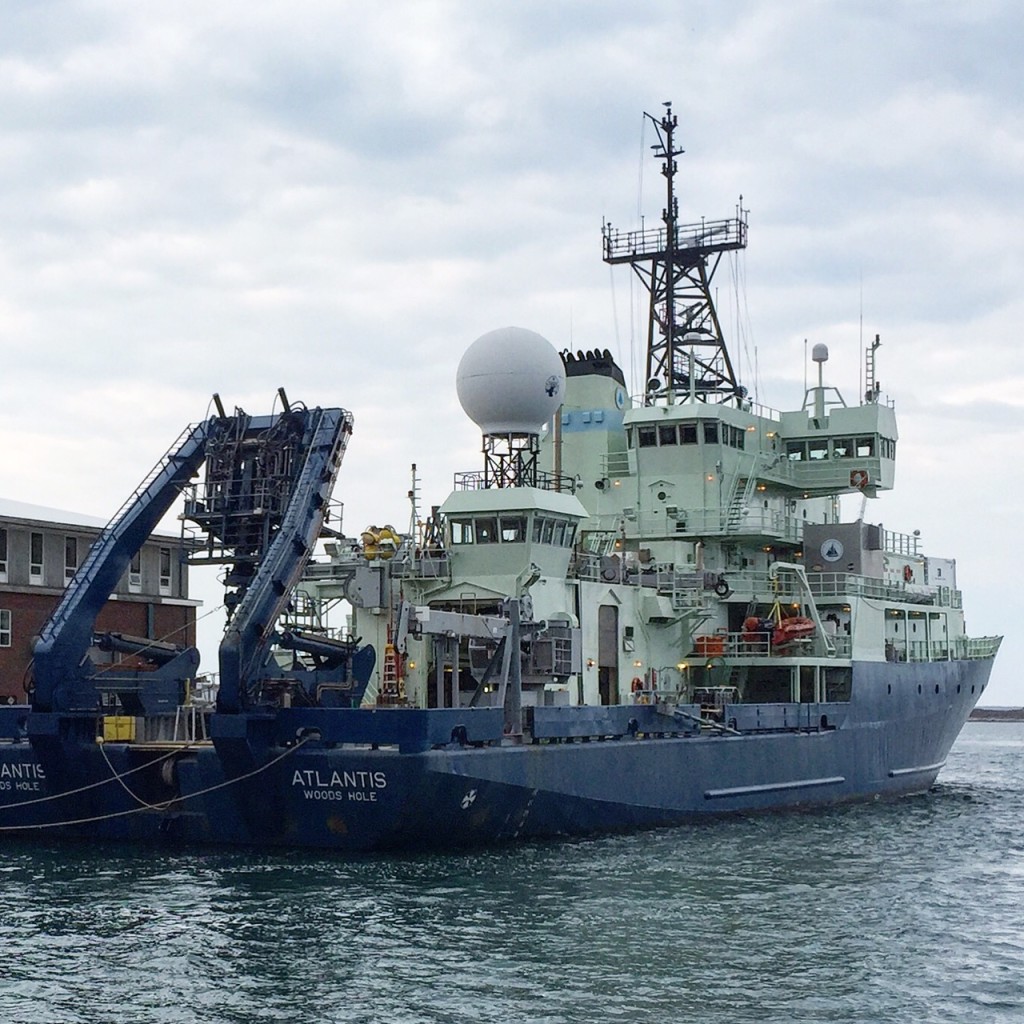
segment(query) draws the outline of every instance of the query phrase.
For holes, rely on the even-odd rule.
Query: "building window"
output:
[[[11,647],[12,619],[12,614],[10,610],[0,609],[0,647]]]
[[[78,567],[78,542],[76,537],[65,537],[65,571],[64,569],[65,582],[69,582],[74,576]]]
[[[29,583],[35,585],[41,585],[44,581],[43,553],[44,549],[44,538],[42,533],[32,532],[30,536],[30,560]]]
[[[7,582],[7,532],[6,528],[0,528],[0,582]]]
[[[141,563],[141,551],[138,551],[132,556],[129,567],[128,588],[130,593],[140,593],[142,588]]]
[[[171,548],[159,548],[159,590],[161,594],[170,594],[171,590]]]

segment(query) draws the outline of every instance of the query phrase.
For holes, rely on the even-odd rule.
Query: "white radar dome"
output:
[[[517,327],[506,327],[483,334],[466,350],[459,364],[456,383],[458,398],[465,412],[480,428],[483,434],[525,433],[535,435],[558,408],[564,396],[565,372],[561,357],[549,341],[535,332]]]

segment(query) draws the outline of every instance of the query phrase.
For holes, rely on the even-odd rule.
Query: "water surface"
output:
[[[581,841],[528,844],[469,854],[352,858],[242,851],[170,852],[143,848],[6,843],[0,865],[1,1020],[13,1022],[403,1022],[736,1022],[771,1021],[915,1022],[1024,1021],[1024,791],[1024,725],[1020,724],[968,724],[931,795],[820,812],[730,819],[687,828]]]

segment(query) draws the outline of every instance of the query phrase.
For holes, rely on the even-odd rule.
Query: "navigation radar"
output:
[[[565,372],[561,357],[550,342],[536,332],[518,327],[505,327],[484,334],[467,349],[459,364],[456,384],[458,397],[465,412],[480,428],[484,435],[511,434],[538,434],[542,426],[557,410],[564,396]]]

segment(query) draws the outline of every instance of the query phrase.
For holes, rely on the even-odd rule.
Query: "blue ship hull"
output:
[[[8,834],[101,840],[131,840],[331,849],[341,851],[453,848],[530,837],[567,836],[678,825],[703,816],[813,806],[923,792],[931,786],[987,681],[992,659],[920,664],[862,663],[855,665],[850,703],[734,705],[725,710],[730,733],[691,727],[648,706],[537,709],[534,742],[490,741],[498,709],[281,710],[269,715],[216,715],[211,720],[213,743],[180,746],[95,742],[96,721],[4,708],[4,723],[20,728],[19,737],[0,746],[0,828]]]

